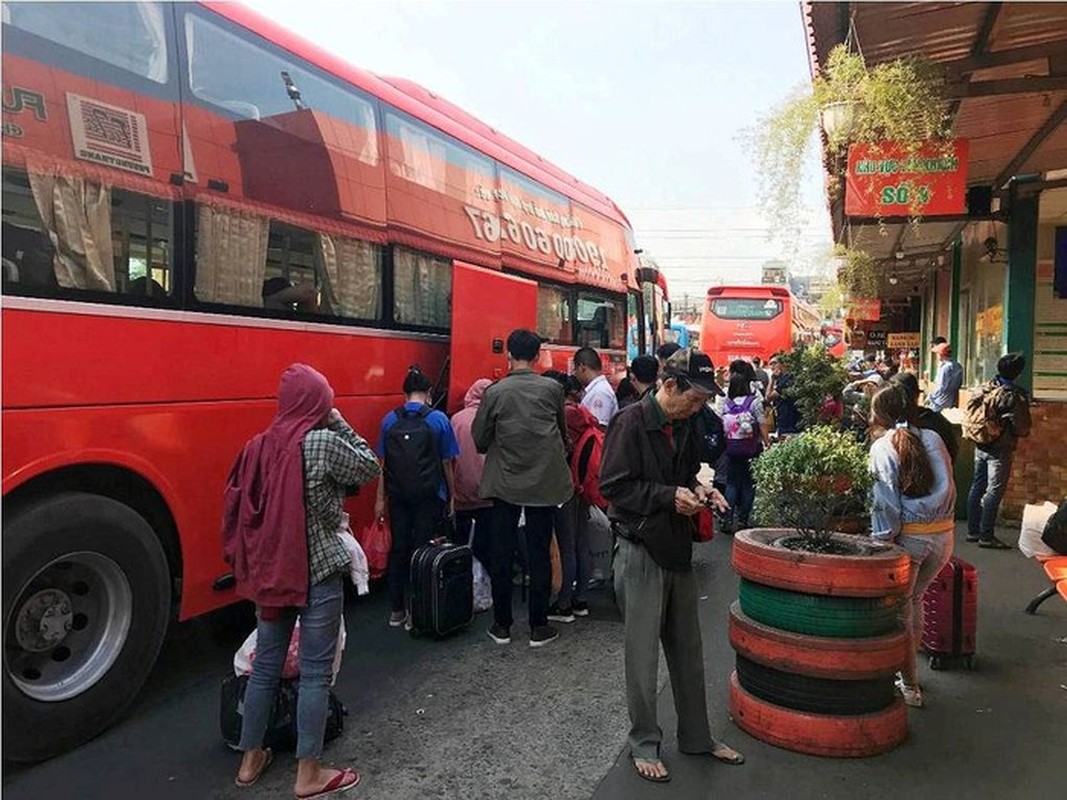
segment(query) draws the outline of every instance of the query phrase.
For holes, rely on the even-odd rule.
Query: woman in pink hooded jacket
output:
[[[472,544],[473,555],[483,564],[488,564],[486,513],[493,503],[479,496],[479,489],[486,456],[477,452],[471,432],[472,425],[486,388],[493,382],[485,378],[475,381],[464,396],[464,407],[452,417],[451,423],[460,451],[454,467],[455,499],[457,542],[461,543],[470,538],[471,525],[474,525],[475,538]]]

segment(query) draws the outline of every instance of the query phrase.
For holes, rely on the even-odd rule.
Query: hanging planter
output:
[[[835,196],[840,190],[836,172],[852,143],[892,143],[907,155],[916,155],[924,146],[945,141],[951,132],[943,90],[944,74],[933,62],[917,57],[908,57],[868,67],[851,33],[848,42],[834,48],[812,84],[795,92],[745,134],[757,165],[760,202],[777,235],[794,235],[802,216],[802,188],[805,183],[806,157],[815,132],[820,126],[825,134],[826,154],[832,166],[830,193]]]
[[[863,113],[863,104],[854,100],[845,100],[829,103],[821,108],[820,117],[822,128],[829,141],[849,141],[856,127],[858,116]]]

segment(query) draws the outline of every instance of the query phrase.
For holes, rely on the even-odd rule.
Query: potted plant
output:
[[[775,445],[753,462],[753,475],[757,490],[753,512],[760,525],[775,529],[785,528],[795,532],[796,536],[782,541],[782,545],[788,548],[812,552],[845,553],[830,534],[836,530],[835,523],[847,515],[865,511],[872,478],[868,469],[866,448],[848,433],[837,431],[827,426],[816,426],[797,436]]]
[[[807,156],[815,132],[821,128],[829,163],[841,162],[850,144],[894,142],[908,154],[915,154],[927,143],[946,139],[951,129],[942,90],[945,78],[934,62],[918,57],[907,57],[868,67],[862,55],[846,45],[839,45],[832,50],[821,73],[809,85],[795,91],[745,135],[759,165],[760,201],[777,232],[792,235],[800,219],[802,189]],[[834,198],[841,190],[834,176],[827,189]]]
[[[837,757],[872,755],[896,747],[906,736],[906,710],[893,689],[895,675],[907,658],[909,641],[900,624],[900,607],[909,583],[910,559],[902,548],[835,531],[837,519],[850,508],[864,509],[872,478],[868,470],[866,448],[847,433],[817,425],[772,447],[752,466],[757,489],[755,517],[765,527],[737,533],[731,562],[741,578],[740,597],[730,611],[730,641],[737,654],[737,668],[731,679],[731,712],[737,724],[759,739],[796,751]]]
[[[800,345],[782,356],[786,371],[791,377],[787,385],[781,389],[782,397],[794,401],[800,415],[802,428],[808,428],[823,423],[831,423],[837,421],[828,417],[828,399],[839,404],[844,386],[848,383],[848,373],[843,363],[832,355],[823,344]]]

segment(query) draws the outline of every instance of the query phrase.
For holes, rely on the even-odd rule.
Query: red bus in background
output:
[[[151,669],[171,618],[187,619],[235,601],[233,578],[221,557],[219,533],[223,482],[242,443],[272,420],[279,374],[290,362],[307,362],[331,379],[339,409],[371,441],[383,414],[398,404],[406,367],[418,362],[454,411],[473,379],[504,374],[506,336],[513,327],[535,328],[549,343],[544,365],[567,362],[577,345],[595,345],[615,366],[624,364],[628,324],[645,331],[646,302],[628,220],[611,200],[421,86],[359,70],[238,5],[189,3],[7,3],[3,15],[3,305],[2,318],[4,742],[6,757],[29,761],[57,753],[99,734],[130,706]],[[368,520],[373,492],[363,492],[350,508],[355,528]]]
[[[718,286],[709,288],[701,322],[700,347],[718,367],[735,359],[768,358],[776,352],[791,349],[797,328],[794,318],[794,298],[787,287],[772,285],[751,286]]]

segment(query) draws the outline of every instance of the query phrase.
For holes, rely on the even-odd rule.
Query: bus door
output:
[[[518,328],[537,330],[537,284],[533,281],[456,261],[454,265],[452,292],[452,319],[448,401],[449,414],[463,408],[463,398],[471,384],[479,378],[499,379],[507,373],[506,339],[509,333]]]

